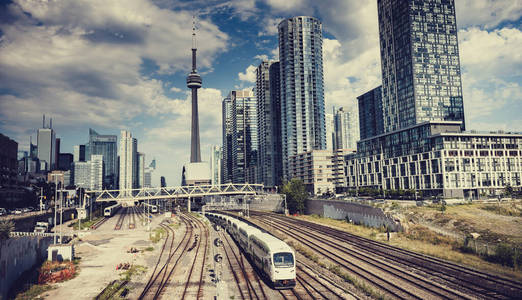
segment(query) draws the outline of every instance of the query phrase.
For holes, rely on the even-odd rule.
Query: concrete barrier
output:
[[[31,236],[23,236],[0,241],[0,299],[7,299],[7,294],[9,290],[22,273],[30,269],[42,261],[47,257],[47,249],[53,241],[51,237]]]

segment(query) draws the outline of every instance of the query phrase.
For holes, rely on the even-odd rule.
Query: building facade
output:
[[[85,145],[77,145],[73,146],[73,161],[76,162],[81,162],[86,161],[86,149]]]
[[[112,189],[116,188],[117,178],[117,157],[118,153],[117,144],[117,135],[102,135],[98,133],[93,129],[89,129],[89,141],[88,146],[90,155],[103,155],[103,162],[105,167],[104,172],[103,180],[104,186],[108,189]],[[86,159],[91,161],[91,156]]]
[[[211,184],[214,185],[220,185],[221,183],[222,158],[223,154],[222,149],[223,148],[217,145],[213,145],[211,149],[211,155],[210,159],[211,169]]]
[[[457,29],[454,0],[441,1],[437,0],[414,1],[410,0],[378,0],[379,31],[381,56],[384,132],[390,132],[427,121],[460,121],[463,129],[465,128],[459,55],[457,40]]]
[[[508,184],[514,187],[521,187],[522,169],[522,134],[461,132],[461,123],[452,121],[430,121],[361,141],[356,155],[345,156],[345,165],[347,177],[347,186],[354,188],[367,187],[388,190],[410,189],[421,190],[424,195],[451,198],[476,198],[482,195],[500,193]]]
[[[18,161],[17,157],[18,153],[18,143],[6,136],[0,133],[0,186],[8,185],[17,183],[18,165]]]
[[[384,133],[384,126],[382,102],[382,86],[373,89],[358,97],[357,98],[358,102],[359,118],[359,126],[360,138],[361,140],[365,139]]]
[[[56,148],[55,141],[56,143],[55,133],[52,128],[40,128],[37,132],[37,140],[38,158],[43,168],[40,169],[43,171],[49,171],[53,169],[55,165],[55,161],[56,153],[55,155]]]
[[[145,171],[146,173],[145,164],[145,154],[140,152],[138,152],[137,155],[137,163],[138,167],[137,176],[138,181],[137,188],[140,188],[145,187]]]
[[[228,183],[232,182],[232,137],[233,133],[232,122],[232,101],[230,93],[222,102],[222,143],[223,151],[222,168],[222,172],[221,183]]]
[[[73,163],[73,178],[74,184],[77,188],[80,187],[87,189],[90,189],[91,181],[91,177],[90,173],[91,171],[90,162],[83,162],[79,161]]]
[[[282,176],[281,133],[281,108],[280,97],[279,74],[279,62],[263,61],[256,70],[256,91],[258,118],[258,137],[259,141],[258,164],[258,169],[259,175],[258,182],[262,183],[266,186],[272,187],[280,184]]]
[[[355,112],[351,109],[345,109],[341,107],[336,110],[334,109],[333,119],[334,127],[334,149],[356,149],[357,142],[359,139],[358,121]]]
[[[300,16],[283,20],[278,26],[280,70],[281,106],[282,149],[283,173],[288,178],[288,163],[291,156],[317,149],[326,149],[326,137],[324,91],[322,44],[322,25],[320,21],[312,17]]]
[[[231,91],[229,96],[232,103],[232,183],[257,183],[258,136],[257,106],[257,100],[251,91],[247,90],[241,91]]]
[[[90,169],[89,176],[90,174],[90,189],[93,190],[99,190],[103,189],[104,173],[104,162],[103,155],[101,155],[91,154],[91,158],[89,162],[88,162]]]
[[[335,148],[336,141],[335,126],[334,118],[334,114],[329,113],[325,113],[325,118],[326,138],[326,148],[324,149],[331,151]]]
[[[119,181],[119,190],[131,189],[135,187],[137,171],[137,139],[132,138],[132,134],[128,131],[121,131],[119,151],[120,164]]]
[[[58,157],[57,168],[57,169],[65,171],[70,170],[73,162],[73,154],[69,153],[60,153]]]
[[[333,178],[332,159],[333,151],[325,150],[314,150],[289,157],[288,167],[289,165],[289,178],[297,178],[303,181],[307,191],[311,194],[316,195],[321,195],[325,193],[333,193],[335,189]]]

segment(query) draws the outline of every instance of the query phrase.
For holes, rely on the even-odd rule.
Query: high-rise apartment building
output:
[[[104,171],[103,182],[104,186],[108,189],[112,189],[116,188],[117,172],[117,135],[102,135],[98,133],[93,129],[89,129],[89,141],[88,145],[89,151],[90,156],[95,155],[102,155],[105,168]],[[91,160],[91,157],[87,157],[87,160]]]
[[[257,107],[257,100],[251,91],[247,90],[241,91],[231,91],[229,95],[232,102],[232,182],[237,183],[256,183],[257,181],[258,134]]]
[[[137,176],[138,180],[138,184],[137,187],[140,188],[145,187],[145,171],[146,173],[145,164],[145,154],[140,152],[138,152],[137,156],[138,158],[137,163],[138,169]]]
[[[119,151],[120,163],[119,188],[120,190],[131,189],[135,187],[136,177],[136,169],[137,164],[136,160],[137,154],[137,139],[132,138],[132,134],[128,131],[122,130],[120,138],[120,147]]]
[[[384,133],[384,127],[382,101],[382,85],[373,89],[358,97],[359,119],[359,125],[360,139],[363,140]]]
[[[300,16],[284,20],[278,25],[280,70],[281,102],[281,114],[283,166],[283,171],[286,177],[289,157],[316,149],[326,149],[326,143],[324,88],[322,48],[322,25],[320,21],[312,17]]]
[[[282,176],[281,119],[280,87],[279,82],[280,75],[279,62],[263,61],[258,67],[256,71],[256,91],[258,118],[258,137],[259,141],[258,164],[258,182],[262,183],[266,186],[276,186],[280,184]]]
[[[220,185],[221,183],[222,158],[222,147],[218,146],[219,145],[214,145],[211,149],[210,165],[211,169],[211,184],[214,185]]]
[[[325,118],[326,138],[326,150],[328,150],[332,151],[335,147],[335,132],[334,115],[330,113],[325,113]]]
[[[357,118],[354,111],[351,109],[344,109],[343,107],[339,107],[336,111],[334,107],[334,122],[335,142],[334,149],[356,149],[357,142],[359,139],[358,125]]]
[[[73,181],[75,186],[77,187],[81,187],[86,189],[90,189],[91,182],[91,178],[90,173],[91,169],[90,162],[86,162],[78,161],[73,163]]]
[[[404,0],[378,0],[378,11],[381,57],[384,128],[384,132],[390,132],[428,121],[461,121],[464,130],[464,116],[456,21],[454,0],[424,0],[420,1]]]
[[[232,125],[232,101],[229,94],[222,102],[222,143],[223,151],[221,183],[228,183],[232,182],[232,134],[233,130]]]
[[[90,179],[90,189],[93,190],[100,190],[103,188],[104,170],[104,162],[103,155],[98,155],[94,154],[90,156],[92,157],[88,163],[90,167],[90,173],[89,171]]]

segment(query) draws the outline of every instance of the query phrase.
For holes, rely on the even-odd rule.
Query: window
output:
[[[288,252],[282,252],[278,253],[275,253],[273,256],[274,266],[277,267],[293,267],[294,265],[294,261],[293,254]]]

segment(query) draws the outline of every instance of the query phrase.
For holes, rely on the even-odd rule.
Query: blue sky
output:
[[[138,140],[139,151],[145,153],[147,162],[156,157],[158,169],[153,176],[153,183],[158,183],[160,175],[166,176],[168,185],[180,184],[182,165],[190,159],[190,104],[185,78],[190,68],[190,58],[192,15],[198,15],[198,69],[203,78],[203,87],[200,91],[200,121],[202,156],[208,161],[210,145],[221,144],[221,100],[231,89],[253,88],[255,68],[263,58],[277,59],[277,24],[281,19],[298,15],[312,15],[323,21],[324,39],[325,100],[327,107],[336,106],[353,107],[357,96],[380,84],[380,59],[378,45],[377,0],[322,0],[211,0],[205,1],[137,0],[115,1],[104,0],[40,1],[17,0],[0,3],[0,132],[16,140],[22,150],[28,148],[29,138],[41,124],[42,114],[53,118],[53,126],[62,141],[62,152],[72,152],[72,146],[87,142],[89,126],[103,134],[118,134],[123,129],[130,130]],[[522,50],[522,0],[456,0],[465,111],[468,129],[522,131]]]

